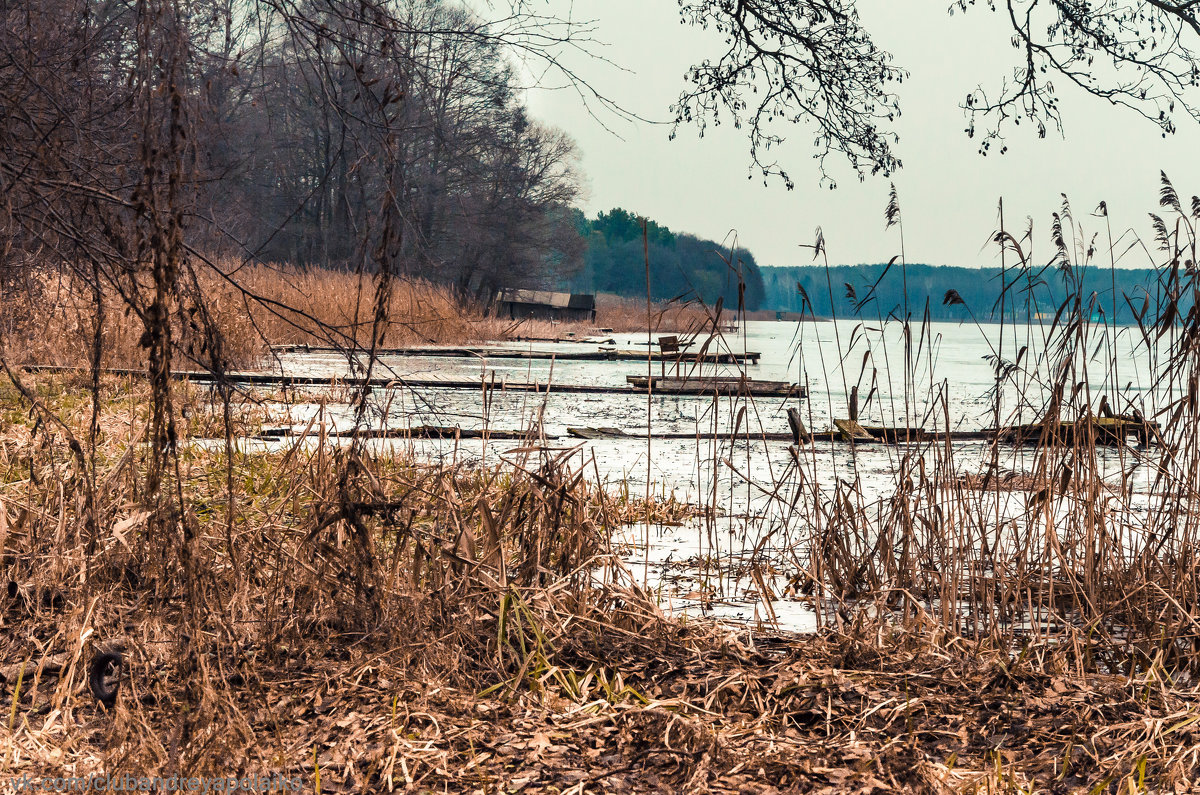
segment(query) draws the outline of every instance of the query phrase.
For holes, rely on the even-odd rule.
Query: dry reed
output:
[[[371,342],[374,302],[372,277],[348,271],[298,268],[278,265],[220,262],[199,276],[207,310],[221,335],[225,353],[236,367],[251,367],[261,362],[271,346],[310,345],[368,349]],[[2,319],[10,359],[31,363],[86,366],[96,316],[91,294],[72,276],[55,272],[41,272],[31,277],[37,291],[25,288],[6,298]],[[392,288],[385,322],[378,340],[379,347],[400,347],[430,344],[463,344],[516,336],[556,336],[571,328],[584,337],[590,328],[544,321],[515,322],[490,315],[475,303],[456,297],[450,289],[421,279],[403,279]],[[104,365],[118,367],[140,367],[146,363],[140,319],[124,310],[119,295],[110,295],[106,303],[103,330]],[[196,351],[202,346],[204,334],[178,306],[172,312],[182,364],[196,366],[204,360]]]
[[[0,656],[13,719],[0,729],[4,775],[86,775],[108,771],[148,775],[283,776],[311,789],[436,790],[679,791],[960,792],[1145,779],[1161,789],[1192,780],[1200,723],[1189,717],[1194,693],[1166,683],[1160,663],[1123,676],[1079,670],[1073,651],[1043,643],[1014,658],[1011,647],[949,635],[928,613],[903,623],[858,617],[836,632],[806,640],[666,619],[605,550],[610,523],[630,520],[606,500],[588,496],[580,469],[567,458],[535,454],[522,469],[478,470],[423,464],[384,448],[359,461],[325,443],[237,453],[231,462],[210,445],[192,446],[182,455],[181,483],[200,530],[193,553],[201,562],[205,622],[196,634],[180,637],[182,575],[156,564],[147,516],[128,490],[141,466],[146,384],[106,379],[100,437],[102,532],[93,553],[67,487],[75,482],[64,433],[83,433],[88,415],[87,380],[42,376],[25,381],[31,393],[68,423],[60,432],[10,409],[0,450],[6,582]],[[117,702],[109,713],[87,693],[87,660],[113,648],[125,656]],[[219,408],[191,388],[176,401],[202,434]],[[238,500],[232,538],[225,535],[223,467],[232,466]],[[373,559],[359,558],[352,537],[356,522],[369,529]],[[261,420],[259,404],[238,403],[250,429]],[[351,501],[339,495],[340,472],[354,470]],[[183,668],[182,646],[198,652],[200,670]],[[5,406],[21,402],[9,389]]]
[[[161,483],[178,495],[170,526],[145,511],[147,386],[90,380],[9,375],[0,445],[0,545],[6,581],[0,651],[11,708],[0,747],[3,774],[112,770],[195,775],[285,774],[328,789],[636,791],[1189,792],[1200,767],[1200,577],[1200,513],[1195,507],[1200,465],[1200,320],[1191,297],[1200,293],[1194,221],[1163,184],[1174,227],[1159,223],[1163,279],[1134,327],[1153,387],[1132,395],[1116,323],[1093,321],[1098,303],[1079,289],[1097,254],[1064,208],[1053,227],[1054,274],[1038,271],[1033,254],[1003,228],[996,239],[1015,264],[1006,281],[1006,300],[1035,301],[1037,280],[1052,275],[1076,288],[1049,323],[995,351],[995,427],[1037,419],[1046,432],[988,442],[980,464],[953,444],[947,385],[933,379],[934,328],[919,317],[888,321],[862,300],[863,325],[899,328],[900,348],[855,349],[862,325],[836,354],[840,370],[858,360],[866,383],[892,385],[881,419],[934,431],[888,447],[892,484],[868,495],[859,480],[826,479],[817,445],[798,447],[764,498],[771,510],[745,511],[738,572],[769,599],[768,576],[781,571],[822,622],[814,639],[667,618],[609,547],[612,528],[636,517],[678,521],[685,509],[596,496],[575,453],[549,450],[531,436],[519,464],[482,468],[422,463],[394,448],[311,438],[268,451],[241,446],[268,410],[254,400],[176,390],[172,406],[181,441]],[[321,310],[320,334],[359,341],[368,313],[330,311],[312,302],[258,317],[281,341]],[[126,656],[114,712],[107,713],[87,692],[87,660],[116,647]],[[1136,446],[1100,433],[1100,396],[1124,415],[1158,418],[1162,429]],[[405,307],[402,289],[385,316],[388,340],[440,327],[389,315]],[[1019,463],[1010,442],[1023,442],[1020,484],[989,488]],[[297,274],[279,301],[316,289]],[[759,414],[748,395],[732,408],[742,417]],[[702,510],[711,542],[716,511]],[[239,442],[211,443],[217,430]],[[163,538],[164,525],[187,531]]]

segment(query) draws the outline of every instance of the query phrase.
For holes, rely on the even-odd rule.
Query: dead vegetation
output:
[[[271,345],[328,345],[346,349],[370,347],[374,318],[373,279],[368,275],[346,271],[224,261],[199,277],[214,331],[218,331],[231,364],[249,368],[262,361]],[[6,340],[10,357],[23,362],[63,365],[84,365],[97,321],[93,296],[70,274],[43,272],[37,278],[36,306],[27,305],[24,293],[5,303]],[[449,288],[416,279],[399,280],[392,291],[378,342],[379,347],[398,347],[437,343],[464,343],[503,338],[512,322],[491,316],[473,303],[455,297]],[[106,303],[102,330],[104,365],[115,367],[141,367],[146,363],[142,323],[137,316],[124,312],[120,296],[112,295]],[[182,311],[172,319],[181,354],[194,351],[192,367],[205,361],[200,352],[206,331],[190,326]]]
[[[177,486],[194,530],[189,553],[198,576],[190,596],[184,572],[165,561],[135,490],[146,466],[146,383],[105,379],[95,450],[99,534],[89,536],[79,493],[87,486],[70,447],[90,423],[90,379],[24,376],[28,398],[6,389],[0,497],[6,583],[0,645],[10,718],[0,730],[5,775],[83,775],[108,770],[205,775],[286,775],[320,790],[529,791],[893,792],[1082,791],[1149,782],[1155,791],[1187,791],[1195,768],[1200,730],[1195,698],[1169,656],[1132,654],[1124,671],[1100,662],[1114,649],[1108,636],[1080,627],[1014,645],[1010,634],[966,638],[906,597],[892,601],[884,587],[813,639],[666,618],[607,547],[612,527],[646,515],[638,501],[597,497],[576,462],[537,451],[517,454],[518,465],[482,470],[420,464],[394,448],[363,449],[299,442],[271,450],[239,450],[228,460],[219,445],[191,443],[181,450]],[[117,699],[109,712],[88,693],[87,662],[109,649],[124,655]],[[192,388],[175,396],[192,440],[220,429],[221,403]],[[244,398],[235,403],[239,434],[249,432],[264,409]],[[687,506],[653,507],[655,521],[679,521]]]
[[[0,724],[0,775],[291,775],[312,791],[519,791],[1116,792],[1196,790],[1199,654],[1200,320],[1196,197],[1186,207],[1165,177],[1153,249],[1162,277],[1124,333],[1079,275],[1098,264],[1117,267],[1117,241],[1084,234],[1066,206],[1054,217],[1049,260],[1023,235],[999,227],[1004,301],[1037,302],[1039,280],[1062,278],[1071,291],[1047,324],[994,351],[994,425],[1077,420],[1106,396],[1119,417],[1135,409],[1164,428],[1151,452],[1101,445],[1090,431],[1034,442],[1026,468],[1040,488],[1028,495],[966,488],[953,444],[922,438],[887,448],[890,488],[867,495],[858,474],[832,477],[815,447],[793,448],[779,482],[770,483],[731,539],[748,551],[736,570],[770,603],[765,575],[782,571],[822,623],[811,639],[667,618],[610,547],[611,530],[635,517],[678,522],[687,508],[597,496],[584,461],[531,439],[486,469],[422,462],[365,434],[256,447],[250,439],[265,410],[224,377],[274,343],[325,342],[345,348],[365,379],[346,396],[353,429],[369,428],[380,407],[369,386],[381,346],[496,334],[494,321],[407,277],[423,244],[412,224],[404,65],[390,56],[418,37],[389,3],[257,4],[270,45],[304,54],[305,85],[343,139],[344,188],[355,187],[344,275],[208,258],[206,243],[241,252],[236,234],[209,213],[220,170],[197,153],[217,112],[195,83],[201,73],[220,81],[243,56],[197,48],[188,25],[204,21],[178,4],[149,0],[96,27],[87,4],[38,3],[8,14],[0,32],[11,124],[0,125],[0,276],[7,291],[0,326],[0,672],[9,710]],[[916,306],[874,307],[869,294],[854,300],[862,322],[838,346],[826,372],[891,426],[951,430],[947,384],[933,379],[934,334]],[[601,324],[662,330],[691,316],[662,323],[641,303],[614,308]],[[76,378],[33,377],[18,366],[31,358],[86,365]],[[1153,380],[1134,392],[1120,335],[1136,339]],[[182,364],[212,373],[211,393],[183,389],[171,375]],[[145,381],[110,382],[102,368],[122,362],[146,367]],[[206,41],[231,40],[235,14],[215,14]],[[741,428],[758,415],[751,396],[730,407]],[[994,443],[983,466],[992,475],[1011,467]],[[881,328],[897,335],[884,347],[862,344]],[[885,223],[904,226],[894,189]],[[713,533],[716,505],[698,517]]]
[[[1170,312],[1140,319],[1159,381],[1138,409],[1166,420],[1153,448],[1114,445],[1087,432],[1030,440],[1017,471],[993,441],[983,473],[961,471],[954,447],[932,435],[896,444],[893,492],[869,496],[853,481],[822,485],[816,447],[799,447],[766,500],[786,506],[792,523],[761,530],[745,515],[745,557],[732,577],[751,582],[764,604],[774,598],[765,577],[780,571],[820,618],[821,632],[808,639],[667,617],[610,546],[613,529],[633,521],[713,523],[714,511],[601,493],[587,482],[588,463],[531,439],[489,469],[422,463],[394,445],[308,436],[266,450],[248,441],[271,411],[259,396],[139,380],[34,376],[9,367],[4,394],[0,528],[5,584],[0,647],[10,720],[1,730],[4,774],[121,771],[169,775],[289,774],[322,791],[403,790],[1018,792],[1188,791],[1196,782],[1200,655],[1193,494],[1199,416],[1185,389],[1197,370],[1195,320]],[[1036,354],[995,355],[998,387],[1016,386],[1018,414],[1040,395],[1037,419],[1086,417],[1096,402],[1086,368],[1113,338],[1081,305],[1066,308]],[[93,660],[118,650],[123,659],[111,711],[95,698],[87,680]],[[920,401],[917,377],[928,363],[906,351],[902,421]],[[374,405],[369,394],[355,389],[341,395],[364,426]],[[1195,272],[1173,267],[1163,276],[1174,295],[1190,288]],[[913,324],[909,345],[932,351],[929,326]],[[869,355],[861,358],[865,377],[882,379]],[[387,309],[371,317],[372,335],[387,324]]]
[[[597,295],[596,314],[596,325],[601,328],[609,328],[618,332],[646,332],[648,327],[652,333],[698,333],[712,326],[712,310],[695,303],[657,302],[648,307],[646,301],[606,294]]]
[[[373,277],[352,271],[219,261],[212,270],[197,275],[213,328],[205,330],[189,325],[183,312],[173,317],[174,333],[186,366],[203,366],[206,357],[200,353],[206,332],[219,332],[231,365],[248,369],[262,363],[272,346],[330,346],[346,350],[370,348],[374,324]],[[648,316],[645,303],[610,295],[599,295],[595,324],[499,318],[474,301],[456,296],[451,289],[422,279],[398,279],[393,287],[377,344],[380,349],[441,344],[465,344],[507,339],[581,339],[595,335],[600,327],[620,332],[645,332],[648,324],[653,333],[699,333],[712,324],[703,307],[668,302],[653,305]],[[68,273],[32,270],[26,287],[7,292],[0,317],[10,360],[26,363],[86,366],[97,319],[93,295],[84,284]],[[124,311],[120,296],[106,298],[102,328],[103,366],[144,368],[147,358],[141,319]]]

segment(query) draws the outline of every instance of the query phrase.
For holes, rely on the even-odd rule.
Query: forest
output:
[[[820,317],[921,318],[927,313],[932,320],[1024,321],[1052,319],[1069,296],[1081,302],[1079,310],[1091,319],[1130,324],[1146,316],[1150,304],[1156,305],[1164,294],[1159,282],[1167,276],[1160,270],[1092,266],[1069,270],[1052,267],[1028,269],[975,268],[896,263],[832,266],[770,267],[762,269],[766,308],[785,312],[802,312]]]
[[[445,285],[462,298],[487,303],[501,287],[555,287],[644,297],[646,283],[640,219],[620,208],[587,220],[576,207],[581,176],[575,144],[568,134],[532,119],[506,41],[466,7],[441,1],[397,4],[389,23],[400,35],[371,24],[350,27],[337,4],[296,10],[287,4],[214,5],[186,20],[188,66],[178,79],[190,89],[179,108],[192,139],[178,142],[188,168],[177,176],[190,245],[213,260],[278,263],[293,267],[375,272],[383,255],[397,275]],[[86,32],[46,26],[47,35],[33,42],[10,42],[13,55],[32,45],[45,61],[13,82],[10,122],[1,132],[16,174],[54,176],[83,169],[96,184],[121,183],[117,164],[146,156],[130,130],[129,95],[110,81],[128,49],[130,10],[119,4],[104,7]],[[746,305],[755,309],[763,294],[752,255],[650,223],[651,286],[655,300],[682,297],[737,305],[739,269],[747,282]],[[63,238],[49,248],[27,234],[14,237],[5,268],[10,277],[28,279],[34,271],[77,259]],[[27,193],[17,203],[37,215],[39,197]],[[99,68],[92,70],[73,53],[84,46]],[[88,120],[82,150],[78,143],[76,117]],[[52,163],[44,162],[45,141],[60,147]],[[53,10],[47,5],[33,8],[34,19]],[[25,179],[16,186],[19,193],[35,183]],[[393,231],[381,232],[385,216]]]
[[[645,220],[645,242],[643,238],[643,219],[634,213],[618,208],[589,219],[578,212],[577,223],[586,245],[582,269],[565,284],[571,291],[610,293],[628,297],[645,297],[647,293],[647,256],[649,263],[649,285],[651,296],[655,301],[678,299],[685,301],[697,300],[711,307],[720,300],[726,308],[736,309],[739,305],[739,285],[744,285],[744,309],[753,310],[762,308],[765,296],[761,269],[750,252],[743,248],[673,231],[652,220]]]
[[[175,174],[155,174],[154,184],[172,185],[176,227],[187,229],[187,246],[204,257],[377,272],[382,258],[397,276],[417,276],[486,299],[502,282],[526,282],[578,266],[583,248],[569,209],[577,196],[576,146],[566,134],[529,118],[504,35],[521,41],[522,31],[493,30],[463,5],[440,2],[409,2],[362,11],[337,3],[199,3],[159,13],[149,31],[131,3],[104,3],[67,25],[56,3],[29,4],[26,18],[5,28],[0,46],[3,92],[4,188],[21,215],[0,222],[22,231],[7,238],[6,269],[13,275],[63,264],[70,268],[103,252],[96,275],[84,264],[84,278],[105,277],[112,260],[128,259],[98,239],[117,235],[121,221],[103,200],[128,184],[128,175],[155,168],[151,160],[174,157]],[[155,65],[173,91],[169,98],[135,79]],[[55,224],[52,193],[59,203],[100,203],[94,211],[69,212]],[[48,237],[44,229],[62,231],[63,222],[75,225],[79,234]],[[152,127],[142,121],[150,104],[164,117]],[[59,179],[76,188],[63,194]]]

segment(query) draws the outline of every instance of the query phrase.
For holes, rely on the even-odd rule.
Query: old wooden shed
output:
[[[498,294],[496,300],[496,313],[514,319],[544,319],[564,321],[594,322],[596,315],[594,295],[518,289],[503,289]]]

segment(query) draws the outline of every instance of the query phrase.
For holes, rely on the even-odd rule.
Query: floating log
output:
[[[633,389],[643,392],[648,390],[659,394],[682,395],[749,395],[769,397],[792,397],[807,398],[806,387],[779,381],[765,381],[755,380],[748,377],[684,376],[655,376],[629,375],[626,379]]]

